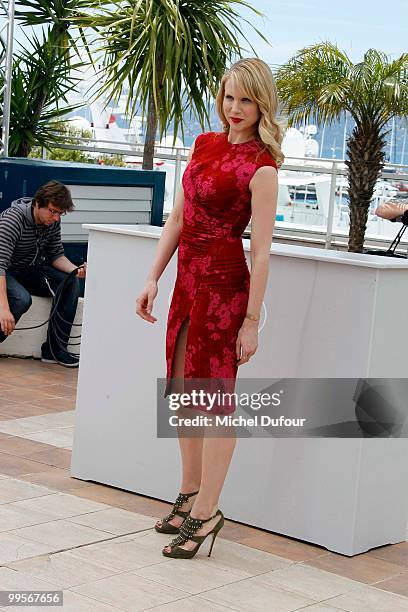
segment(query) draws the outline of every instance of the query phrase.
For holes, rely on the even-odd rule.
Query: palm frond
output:
[[[404,54],[396,60],[390,61],[386,54],[375,49],[370,49],[365,53],[362,61],[353,65],[348,56],[334,45],[326,42],[302,49],[286,64],[279,69],[276,74],[279,93],[291,123],[308,120],[313,117],[320,121],[331,122],[338,119],[343,112],[349,112],[358,124],[370,122],[380,127],[385,125],[393,115],[402,116],[408,112],[408,54]]]
[[[114,101],[118,100],[124,92],[128,91],[126,111],[131,118],[140,108],[146,115],[151,96],[157,113],[160,135],[166,131],[170,123],[174,121],[174,134],[175,138],[180,127],[183,132],[182,114],[189,106],[203,128],[209,124],[209,107],[227,65],[233,57],[241,55],[240,40],[245,40],[255,53],[240,24],[242,20],[237,11],[241,7],[249,8],[256,15],[262,14],[244,0],[183,0],[115,0],[97,11],[91,10],[85,11],[74,20],[77,25],[95,30],[99,47],[99,56],[105,69],[105,79],[98,93]],[[265,42],[265,37],[258,32]]]

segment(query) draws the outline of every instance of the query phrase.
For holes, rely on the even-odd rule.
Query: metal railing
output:
[[[0,47],[0,73],[4,76],[3,84],[0,88],[0,128],[1,132],[0,143],[0,155],[7,156],[9,143],[10,117],[11,93],[12,62],[13,52],[15,0],[0,0],[0,16],[2,20],[0,24],[0,36],[1,40]]]
[[[323,158],[291,158],[287,157],[280,171],[296,172],[305,175],[328,175],[330,182],[327,211],[325,224],[320,227],[276,221],[274,236],[286,240],[320,245],[327,249],[332,248],[346,248],[348,237],[348,229],[343,230],[335,226],[335,221],[337,181],[347,176],[347,169],[343,160]],[[70,141],[75,140],[77,144],[60,144],[55,147],[71,150],[79,150],[84,152],[117,155],[121,155],[127,158],[143,158],[143,146],[126,142],[115,142],[115,148],[95,146],[100,143],[109,143],[113,141],[66,136]],[[183,166],[187,161],[188,147],[181,148],[158,145],[155,150],[155,158],[175,164],[172,200],[173,204],[181,182]],[[407,182],[408,189],[408,166],[397,164],[387,164],[380,177],[383,181],[390,181]],[[366,245],[381,248],[390,242],[390,237],[373,236],[366,235]]]

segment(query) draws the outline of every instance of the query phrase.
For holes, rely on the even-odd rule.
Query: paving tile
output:
[[[204,599],[201,595],[197,595],[195,596],[191,596],[181,600],[179,600],[158,606],[152,609],[152,612],[231,612],[231,610],[237,610],[237,608],[228,607],[214,603]],[[334,612],[334,608],[330,611]],[[309,608],[306,609],[308,612]]]
[[[327,549],[300,541],[295,539],[279,535],[261,531],[258,535],[251,537],[247,537],[239,539],[240,543],[250,547],[259,549],[295,561],[305,561],[309,559],[314,559],[328,554]]]
[[[44,471],[28,474],[20,475],[18,478],[24,480],[47,487],[53,490],[60,491],[73,492],[79,489],[84,489],[90,486],[88,482],[71,477],[68,471],[58,468],[41,464]]]
[[[306,612],[335,612],[337,609],[337,612],[342,609],[331,607],[326,603],[322,604],[318,603],[313,605],[312,605],[302,609]]]
[[[1,452],[29,459],[32,454],[44,450],[50,450],[50,445],[28,439],[23,437],[10,435],[6,438],[1,440],[0,443]]]
[[[168,512],[170,504],[110,487],[72,478],[68,471],[71,460],[69,428],[73,426],[76,389],[77,371],[60,368],[29,359],[0,358],[0,473],[0,501],[3,482],[16,475],[20,483],[33,484],[49,488],[46,495],[4,503],[0,508],[0,529],[7,527],[15,533],[26,525],[42,526],[44,521],[66,523],[75,529],[90,528],[105,534],[103,541],[74,548],[69,554],[77,560],[102,567],[104,571],[148,571],[170,563],[160,553],[170,537],[151,530],[155,518]],[[223,571],[247,573],[267,583],[267,588],[279,591],[272,610],[291,609],[282,599],[282,592],[313,599],[320,595],[331,597],[324,602],[306,604],[308,609],[322,612],[340,608],[337,595],[332,597],[333,590],[354,584],[366,588],[361,582],[375,583],[376,590],[392,596],[394,592],[406,596],[408,542],[378,548],[353,558],[333,554],[320,547],[230,521],[225,522],[222,539],[218,537],[211,560],[199,553],[193,562],[204,566],[206,572],[221,567]],[[206,599],[206,595],[229,587],[221,586],[200,595],[187,596],[181,601],[155,604],[157,610],[185,609],[212,610],[236,609],[233,602],[221,603]],[[109,605],[98,602],[88,596],[66,591],[64,606],[76,611],[113,610]],[[130,533],[137,525],[147,530],[116,538],[112,534]],[[42,546],[36,541],[29,541],[23,548]],[[242,585],[253,579],[246,578],[234,583]],[[50,546],[42,552],[62,549]],[[69,491],[72,496],[52,492]],[[10,541],[5,550],[13,553]],[[1,531],[0,536],[14,537]],[[25,387],[21,388],[22,375]],[[307,561],[301,565],[293,562]]]
[[[72,410],[68,410],[66,411],[53,413],[39,416],[34,418],[39,422],[43,423],[48,429],[55,429],[61,427],[65,428],[74,425],[75,417],[75,412]]]
[[[47,522],[55,518],[52,514],[42,511],[25,508],[14,503],[4,504],[0,505],[0,532],[12,530],[28,526]]]
[[[5,399],[10,399],[16,401],[25,401],[29,403],[33,403],[33,400],[40,401],[47,398],[53,397],[53,394],[47,391],[47,387],[45,385],[41,390],[22,387],[18,388],[14,388],[10,387],[9,389],[2,390],[2,397]]]
[[[84,514],[70,518],[69,521],[74,523],[83,525],[106,531],[114,535],[122,535],[126,533],[152,529],[153,525],[152,518],[117,508],[110,508],[88,514]]]
[[[31,459],[33,461],[44,464],[62,468],[70,468],[71,464],[71,451],[67,449],[54,447],[50,449],[39,451],[32,454]],[[30,469],[25,472],[29,473]]]
[[[332,597],[357,589],[361,587],[361,583],[327,572],[302,564],[293,564],[292,566],[262,574],[259,578],[264,582],[274,587],[296,593],[312,599],[318,601]]]
[[[19,476],[20,474],[24,474],[44,471],[44,464],[34,460],[18,457],[14,455],[0,452],[0,472],[9,476]],[[68,452],[65,449],[64,452]]]
[[[235,569],[231,569],[225,566],[212,564],[208,558],[204,557],[199,557],[198,553],[193,562],[185,559],[177,559],[176,563],[174,559],[167,559],[163,557],[163,562],[134,570],[133,572],[142,577],[167,586],[177,588],[181,588],[191,594],[197,594],[228,584],[235,583],[251,576],[249,573]]]
[[[11,563],[18,560],[36,556],[58,550],[61,548],[51,546],[14,535],[9,532],[2,532],[0,535],[0,565]]]
[[[13,435],[23,435],[42,431],[53,430],[59,428],[72,427],[74,422],[74,415],[73,411],[63,411],[65,412],[50,413],[34,416],[15,419],[13,422],[8,421],[2,422],[0,420],[0,431]]]
[[[24,501],[16,502],[15,505],[21,507],[51,514],[56,518],[66,518],[94,512],[101,510],[107,509],[107,506],[99,503],[83,499],[72,495],[60,493],[53,493],[43,497],[39,497],[35,499],[29,499]]]
[[[15,570],[8,567],[0,567],[0,582],[2,590],[55,590],[54,584],[35,576],[25,575]],[[13,610],[17,606],[8,606]],[[19,606],[19,608],[23,608],[25,606]],[[31,609],[30,605],[29,609]]]
[[[376,582],[374,586],[377,588],[399,594],[404,596],[408,598],[408,573],[406,570],[405,572],[384,581]],[[407,601],[407,607],[408,605],[408,599]]]
[[[325,602],[330,606],[351,612],[377,612],[381,611],[388,612],[407,612],[408,608],[408,598],[381,590],[372,586],[364,585],[358,590],[354,590],[348,593],[333,598]]]
[[[135,508],[131,507],[130,509],[127,505],[133,503],[133,499],[135,494],[108,486],[91,483],[89,483],[89,488],[81,490],[75,493],[77,496],[92,500],[113,506],[125,508],[131,510]],[[169,508],[167,504],[165,508]]]
[[[199,557],[212,565],[210,566],[216,568],[218,567],[245,572],[249,576],[254,576],[282,568],[290,567],[292,562],[278,556],[255,549],[218,537],[215,543],[212,555],[209,560],[202,552],[197,553],[197,558]],[[206,551],[205,543],[200,550]],[[166,540],[165,544],[169,543]]]
[[[72,550],[71,554],[82,559],[90,561],[118,571],[126,572],[143,567],[163,562],[164,558],[160,550],[168,543],[169,535],[153,533],[150,530],[129,536],[115,538],[108,542],[103,542],[80,547]]]
[[[41,425],[38,422],[38,418],[45,416],[44,414],[39,416],[35,416],[19,418],[12,420],[0,421],[0,431],[1,431],[10,435],[18,436],[35,431],[38,431],[42,429]]]
[[[101,603],[95,600],[72,592],[68,590],[63,590],[63,612],[122,612],[119,608],[115,608]],[[42,607],[34,610],[34,612],[44,612],[44,608]],[[26,607],[23,612],[26,612]],[[30,612],[33,610],[30,607]],[[13,610],[9,611],[13,612]]]
[[[394,563],[400,565],[404,568],[408,568],[408,542],[403,542],[401,543],[384,546],[377,548],[371,550],[365,554],[368,557],[373,557]]]
[[[1,398],[1,393],[0,395],[0,411],[3,407],[7,407],[14,404],[15,406],[18,403],[13,400],[6,399],[2,397]],[[1,365],[0,363],[0,367],[1,369]]]
[[[135,612],[187,597],[187,593],[179,589],[171,588],[158,583],[147,580],[131,572],[117,575],[81,586],[71,588],[72,591],[98,600],[110,605],[115,606],[130,612]]]
[[[114,569],[110,569],[82,559],[73,556],[68,552],[63,552],[50,555],[44,555],[29,559],[12,563],[7,566],[26,576],[35,577],[48,582],[54,585],[58,588],[65,589],[97,580],[118,573]]]
[[[1,422],[14,419],[15,417],[8,414],[0,413],[0,420]],[[6,406],[5,408],[4,406],[4,410],[7,410]],[[5,435],[4,433],[3,435]]]
[[[53,429],[35,432],[24,434],[23,438],[44,443],[48,445],[63,448],[72,447],[73,439],[74,427],[62,427],[64,428]]]
[[[75,408],[75,402],[72,398],[58,397],[45,397],[40,399],[36,398],[32,398],[29,403],[33,405],[47,408],[55,412],[58,411],[62,411],[71,410]]]
[[[13,372],[9,372],[6,377],[6,384],[10,387],[20,388],[22,385],[22,378],[24,381],[24,386],[28,388],[38,389],[54,387],[56,385],[62,385],[68,387],[72,390],[72,381],[67,380],[58,373],[55,369],[44,372],[39,371],[33,372],[25,372],[24,368],[17,377]],[[1,370],[1,363],[0,368]]]
[[[53,396],[66,397],[75,400],[76,398],[76,389],[71,386],[66,385],[62,383],[55,383],[48,386],[49,391]]]
[[[117,500],[119,501],[118,506],[124,509],[153,517],[159,517],[164,516],[170,512],[171,505],[165,502],[134,493],[124,492],[127,494],[122,496]],[[95,495],[95,499],[98,499],[98,494],[102,502],[106,492],[110,487],[94,484],[96,483],[88,483],[90,488],[89,491],[101,491]]]
[[[0,610],[19,611],[26,612],[28,609],[31,612],[44,612],[44,610],[58,610],[63,609],[64,612],[120,612],[119,609],[108,606],[96,601],[74,593],[66,589],[63,593],[63,607],[51,607],[30,605],[30,607],[24,606],[10,606],[6,608],[0,608]],[[32,579],[30,584],[32,584],[34,590],[47,590],[48,586],[43,582],[37,579]],[[16,590],[26,590],[23,585],[13,587]],[[27,580],[26,576],[22,575],[23,580]],[[16,582],[20,583],[20,576]]]
[[[200,597],[220,605],[229,606],[243,612],[265,612],[265,610],[270,610],[274,612],[287,612],[300,609],[316,602],[309,598],[274,587],[263,582],[260,576],[255,577],[244,580],[202,593]]]
[[[62,519],[53,521],[49,522],[22,528],[8,532],[9,534],[18,536],[25,539],[43,543],[53,547],[57,547],[61,550],[94,542],[103,540],[111,536],[106,532],[79,525],[75,525]]]
[[[0,413],[5,415],[5,419],[15,418],[19,418],[35,416],[52,412],[54,408],[47,407],[43,405],[32,405],[26,402],[15,402],[11,403],[11,400],[4,400],[2,405],[0,399]]]
[[[11,438],[11,436],[7,434],[0,432],[0,441],[6,440]]]
[[[259,529],[232,521],[226,520],[224,524],[223,531],[223,538],[232,540],[233,541],[240,541],[244,539],[244,538],[257,537],[261,536],[267,533]]]
[[[12,478],[9,478],[4,480],[0,480],[0,504],[10,503],[14,501],[38,497],[50,494],[50,490],[45,487],[43,487]]]
[[[7,390],[13,389],[13,387],[14,386],[8,385],[8,379],[6,383],[2,382],[0,384],[0,393]]]
[[[329,553],[325,556],[317,559],[307,561],[307,565],[330,572],[361,582],[371,584],[391,577],[401,573],[401,566],[378,558],[365,555],[357,555],[351,558],[335,553]]]

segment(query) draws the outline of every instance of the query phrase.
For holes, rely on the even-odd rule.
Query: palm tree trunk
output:
[[[46,94],[44,90],[41,90],[38,94],[34,112],[31,121],[32,129],[34,133],[41,116],[46,100]],[[32,141],[28,139],[21,141],[16,152],[14,154],[15,157],[22,157],[27,158],[32,150]],[[50,75],[51,79],[53,76]]]
[[[149,93],[148,108],[147,124],[142,169],[147,169],[149,170],[153,169],[154,145],[158,123],[158,111],[156,108],[152,88]],[[156,67],[157,73],[157,80],[160,88],[163,84],[164,72],[164,53],[162,48],[157,50],[157,63]]]
[[[143,160],[142,169],[149,170],[153,170],[154,147],[158,121],[156,109],[152,91],[149,95],[148,108],[147,125],[146,132],[143,156]]]
[[[379,125],[357,124],[348,140],[347,147],[348,158],[345,162],[348,168],[350,221],[348,252],[363,252],[364,239],[369,209],[376,183],[384,166],[384,150],[385,141]]]

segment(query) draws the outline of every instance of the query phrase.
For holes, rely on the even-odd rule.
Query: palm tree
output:
[[[112,0],[105,9],[95,0],[95,10],[84,14],[77,20],[81,26],[94,28],[98,33],[104,82],[97,95],[109,96],[110,101],[116,102],[128,87],[126,111],[130,118],[134,117],[140,107],[147,120],[143,165],[144,170],[153,168],[154,143],[158,126],[161,137],[173,121],[175,139],[180,126],[183,135],[182,113],[187,109],[198,119],[202,127],[209,122],[208,108],[211,99],[215,94],[226,65],[235,56],[241,56],[240,37],[248,42],[238,24],[240,17],[233,5],[249,8],[254,14],[262,15],[243,0]],[[260,37],[267,42],[261,33],[254,28]]]
[[[347,142],[347,160],[349,189],[350,223],[348,250],[354,252],[362,252],[368,213],[375,185],[384,167],[386,126],[393,117],[405,117],[408,113],[408,53],[392,61],[386,54],[374,49],[367,50],[361,63],[353,64],[346,53],[327,41],[303,49],[277,71],[277,83],[280,97],[285,106],[290,123],[296,123],[312,117],[320,123],[330,123],[337,119],[345,112],[349,112],[356,124]]]
[[[12,72],[11,91],[10,124],[9,155],[19,157],[27,157],[34,146],[49,148],[54,144],[64,141],[57,133],[67,113],[75,109],[78,105],[68,105],[67,94],[75,88],[77,80],[70,75],[70,70],[55,54],[52,47],[52,41],[45,33],[44,39],[40,40],[35,36],[31,41],[31,50],[24,50],[14,59]],[[2,79],[0,74],[0,88]]]
[[[71,32],[71,18],[88,6],[87,0],[50,0],[17,0],[15,18],[24,26],[44,26],[40,37],[33,33],[28,39],[28,45],[16,53],[13,65],[11,88],[10,144],[9,149],[10,155],[27,157],[34,145],[48,147],[61,141],[55,131],[61,118],[78,106],[68,106],[67,94],[75,89],[78,79],[72,75],[87,62],[79,59],[75,65],[73,59],[79,52],[76,41]],[[84,33],[80,30],[80,36],[87,49]],[[0,75],[0,88],[4,75]]]

